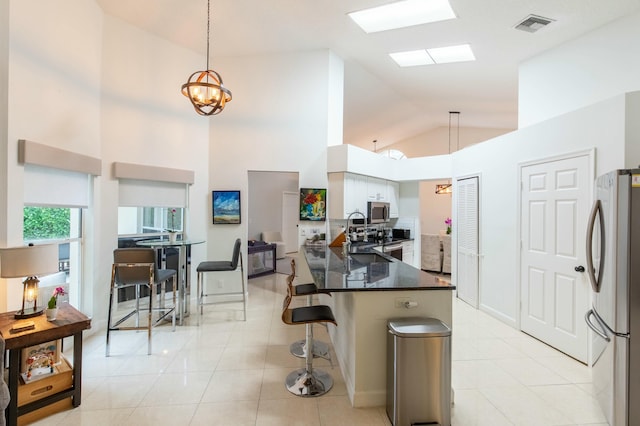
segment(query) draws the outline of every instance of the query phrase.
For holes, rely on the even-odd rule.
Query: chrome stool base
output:
[[[286,377],[285,384],[288,391],[295,395],[303,397],[312,397],[324,395],[326,393],[333,387],[333,379],[327,372],[314,368],[310,374],[305,368],[301,368],[292,372]]]
[[[330,349],[328,344],[324,342],[313,340],[313,358],[322,358],[331,361]],[[306,358],[306,339],[302,339],[295,342],[290,345],[290,353],[295,356],[301,358]]]

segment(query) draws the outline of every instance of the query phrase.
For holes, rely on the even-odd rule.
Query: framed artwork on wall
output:
[[[241,212],[240,191],[218,191],[214,190],[212,193],[212,208],[213,224],[241,224]]]
[[[301,188],[300,193],[300,220],[319,221],[326,221],[326,189],[308,188]]]

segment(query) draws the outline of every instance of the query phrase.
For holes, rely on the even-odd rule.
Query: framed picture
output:
[[[25,383],[40,379],[55,373],[54,366],[61,362],[61,356],[60,339],[24,348],[21,353],[21,375]]]
[[[241,212],[240,191],[214,191],[212,193],[212,206],[213,224],[241,224]]]
[[[301,188],[300,193],[300,220],[319,221],[326,221],[326,189],[306,188]]]

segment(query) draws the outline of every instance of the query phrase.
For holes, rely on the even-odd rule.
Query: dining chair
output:
[[[234,244],[231,260],[205,261],[201,262],[197,267],[197,323],[199,326],[203,312],[204,305],[211,305],[223,303],[232,303],[237,302],[236,296],[241,296],[241,300],[243,304],[243,320],[246,321],[247,317],[247,311],[246,307],[247,301],[247,293],[245,285],[243,263],[241,253],[241,239],[237,238]],[[232,272],[238,270],[238,264],[239,268],[241,281],[241,291],[217,292],[213,293],[205,293],[204,273],[221,272]],[[231,296],[234,300],[220,300],[220,298],[225,298]],[[211,302],[204,302],[207,297],[211,298]]]
[[[440,238],[437,234],[421,234],[421,269],[438,273],[442,271],[442,256]]]
[[[451,234],[442,236],[442,241],[443,257],[442,268],[442,272],[450,274],[451,272]]]
[[[170,315],[174,332],[176,325],[176,302],[177,286],[176,281],[177,271],[172,269],[158,269],[155,249],[150,248],[121,248],[113,250],[114,261],[112,267],[106,337],[106,356],[110,356],[110,338],[111,332],[129,330],[147,330],[147,353],[152,354],[152,328],[160,323]],[[125,289],[135,287],[135,297],[134,308],[114,321],[114,311],[114,299],[117,295],[119,289]],[[144,325],[140,325],[141,299],[145,296],[140,293],[142,288],[149,289],[148,304],[146,309],[147,319]],[[166,290],[163,284],[170,279],[172,284],[172,306],[165,306],[165,298]],[[135,315],[135,325],[120,325]],[[154,313],[158,313],[158,318],[153,319]]]
[[[286,245],[284,241],[280,232],[278,231],[263,231],[262,234],[262,240],[270,244],[276,244],[276,259],[281,259],[286,257]]]

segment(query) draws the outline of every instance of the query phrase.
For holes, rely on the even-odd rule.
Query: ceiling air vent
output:
[[[530,15],[515,26],[515,30],[516,29],[528,32],[533,33],[544,27],[554,21],[554,20],[535,15]]]

